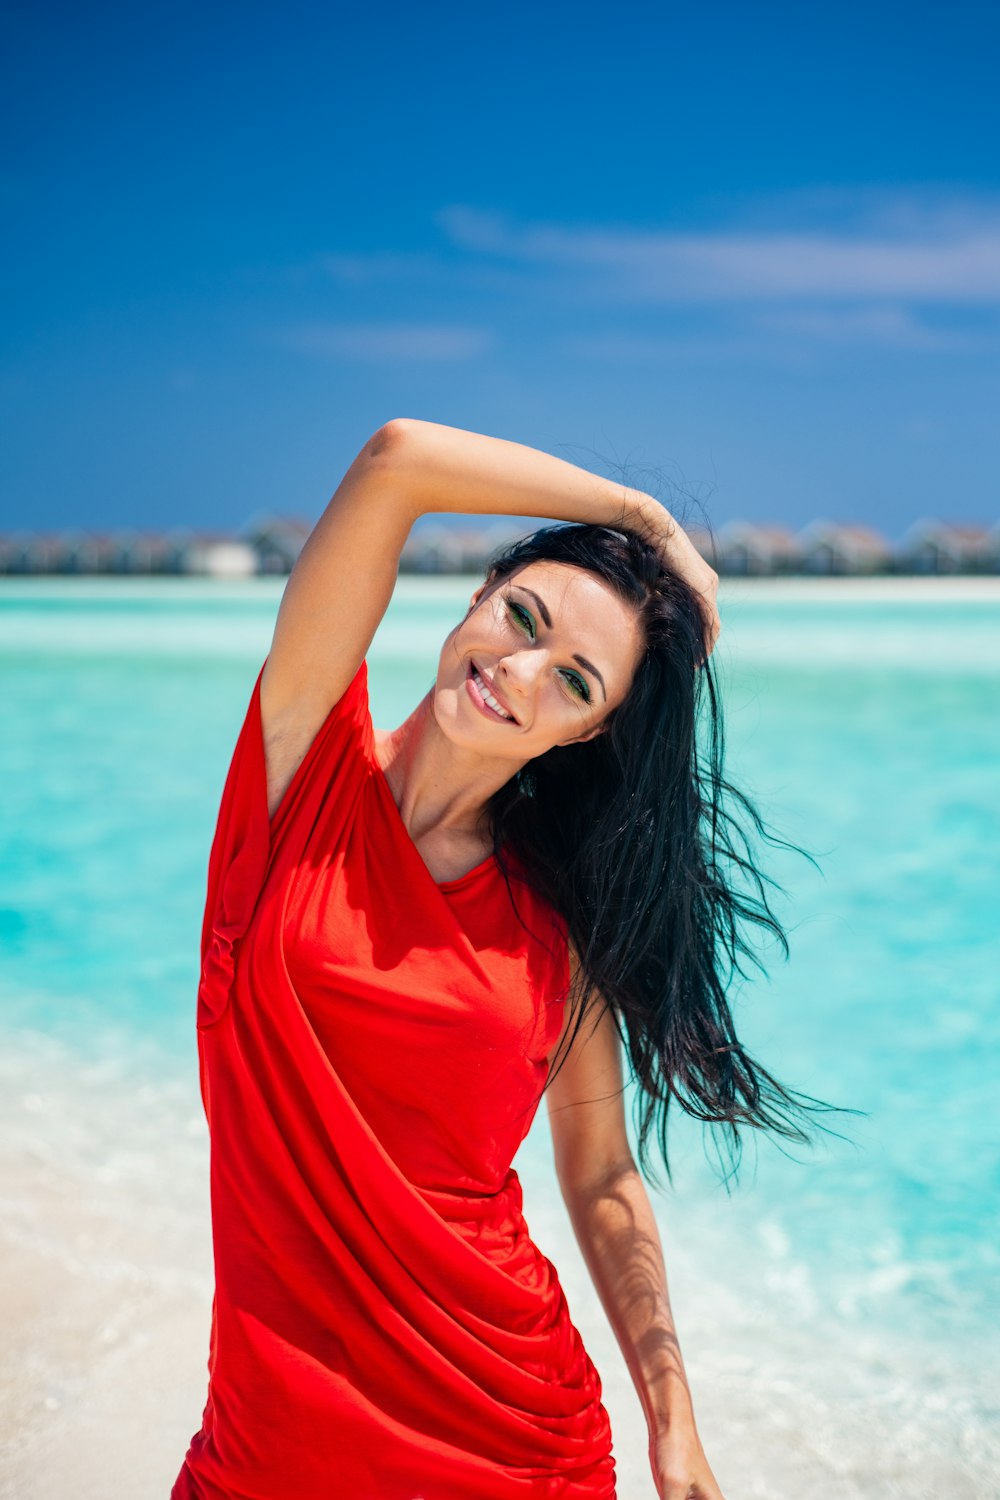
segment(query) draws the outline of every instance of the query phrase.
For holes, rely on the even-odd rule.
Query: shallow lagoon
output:
[[[1000,580],[724,580],[717,666],[726,704],[729,774],[751,793],[772,830],[810,850],[820,870],[789,850],[762,849],[764,866],[785,888],[775,907],[789,931],[791,959],[764,950],[769,975],[743,984],[733,999],[741,1039],[784,1083],[868,1114],[828,1120],[848,1138],[791,1153],[748,1139],[739,1188],[727,1197],[691,1120],[676,1120],[674,1188],[655,1195],[672,1295],[704,1444],[727,1496],[993,1495],[1000,1481],[994,1380],[1000,1307],[996,1235],[998,1034],[996,893],[1000,888]],[[0,1421],[12,1434],[3,1493],[11,1496],[164,1495],[201,1416],[211,1288],[206,1142],[197,1084],[193,1005],[206,861],[227,762],[272,630],[283,581],[6,580],[0,586],[0,660],[6,713],[0,765],[8,794],[0,870],[5,1316],[15,1332],[0,1359]],[[601,1373],[614,1428],[621,1500],[652,1494],[639,1406],[577,1251],[552,1173],[543,1107],[517,1161],[533,1234],[560,1270],[574,1316]],[[432,683],[440,641],[463,611],[476,580],[403,578],[369,655],[375,723],[396,725]]]

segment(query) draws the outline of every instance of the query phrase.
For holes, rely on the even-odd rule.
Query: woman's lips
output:
[[[480,712],[495,722],[510,723],[517,723],[516,719],[496,712],[484,700],[476,683],[474,673],[478,673],[479,669],[471,661],[466,678],[466,685],[471,699]],[[493,694],[500,703],[499,694]]]

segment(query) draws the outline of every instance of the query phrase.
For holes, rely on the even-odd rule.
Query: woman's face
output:
[[[589,571],[564,563],[537,561],[523,566],[507,578],[476,589],[466,618],[446,637],[441,653],[433,703],[436,721],[452,741],[519,765],[556,746],[592,738],[608,715],[627,695],[644,647],[637,613],[606,584]]]

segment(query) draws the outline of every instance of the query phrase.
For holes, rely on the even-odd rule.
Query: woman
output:
[[[724,858],[762,880],[729,840],[716,701],[706,663],[719,633],[715,574],[657,501],[525,446],[436,424],[391,420],[362,449],[308,540],[288,583],[226,781],[209,868],[197,1017],[202,1091],[210,1128],[215,1279],[207,1403],[171,1499],[504,1500],[528,1496],[614,1497],[615,1463],[599,1377],[571,1320],[556,1270],[530,1238],[512,1159],[546,1091],[559,1183],[584,1255],[626,1358],[649,1426],[649,1460],[660,1500],[722,1500],[699,1437],[671,1312],[657,1225],[625,1132],[621,1033],[645,1102],[638,1163],[648,1167],[647,1136],[655,1123],[665,1159],[669,1098],[702,1119],[806,1135],[773,1101],[800,1108],[736,1043],[719,961],[745,951],[739,918],[778,928],[768,908],[724,884]],[[401,550],[416,515],[445,510],[549,517],[577,524],[541,529],[499,555],[442,648],[435,685],[396,731],[374,730],[368,708],[366,653],[393,591]],[[695,705],[698,681],[709,683],[713,734],[707,775],[699,764]]]

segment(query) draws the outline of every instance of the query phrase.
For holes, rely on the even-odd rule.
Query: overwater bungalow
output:
[[[23,530],[4,535],[0,540],[0,571],[12,574],[32,574],[56,572],[62,545],[60,533],[45,533]]]
[[[887,539],[879,532],[867,526],[836,522],[823,519],[809,524],[798,533],[796,539],[803,572],[815,574],[871,574],[891,571],[893,562],[892,549]]]
[[[725,523],[716,533],[678,518],[698,551],[722,576],[731,575],[1000,573],[1000,524],[949,523],[926,518],[913,524],[894,547],[880,532],[865,526],[819,519],[795,533],[783,526],[757,524],[739,518]],[[315,523],[305,519],[269,516],[255,518],[237,534],[177,527],[161,532],[126,527],[112,532],[19,530],[0,534],[0,574],[155,575],[200,575],[243,578],[257,573],[288,575]],[[540,523],[529,517],[501,517],[475,526],[467,517],[431,516],[417,520],[399,558],[401,573],[478,573],[484,570],[493,551]]]
[[[800,563],[800,550],[795,534],[786,527],[762,525],[742,520],[732,520],[722,525],[716,536],[718,563],[714,564],[719,572],[729,575],[773,575],[794,572]]]
[[[265,574],[286,574],[290,573],[315,523],[301,518],[281,517],[268,514],[255,517],[240,530],[239,538],[253,548],[258,560],[258,571]]]
[[[52,534],[52,544],[48,553],[48,571],[69,574],[91,574],[109,571],[114,542],[109,534],[74,530]]]
[[[915,522],[905,533],[898,551],[899,561],[906,571],[923,574],[958,573],[979,573],[997,570],[1000,547],[1000,526],[989,527],[977,524],[953,524],[926,518]]]
[[[531,528],[531,519],[525,519],[525,525],[504,521],[479,527],[455,526],[432,520],[414,527],[407,539],[400,558],[400,571],[415,573],[465,573],[482,571],[491,553],[512,538]]]
[[[163,533],[124,527],[105,539],[103,565],[99,571],[131,575],[137,574],[141,575],[177,571],[176,567],[171,565],[174,553],[169,537]]]

